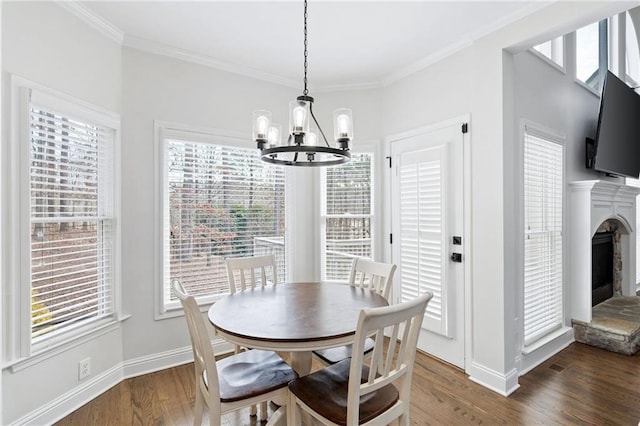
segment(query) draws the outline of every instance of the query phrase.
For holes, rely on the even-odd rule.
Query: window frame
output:
[[[213,144],[246,149],[251,147],[245,135],[235,132],[204,127],[192,126],[173,122],[154,120],[154,171],[155,179],[154,237],[155,257],[154,274],[154,319],[159,320],[180,316],[184,313],[179,302],[165,304],[165,292],[168,287],[164,282],[166,273],[165,250],[164,244],[165,240],[164,230],[165,226],[165,221],[170,219],[166,216],[169,200],[168,187],[166,180],[166,148],[168,140],[180,140],[198,143]],[[225,294],[200,297],[195,298],[202,312],[207,310],[210,305],[225,296]],[[285,194],[285,221],[289,215],[288,199]],[[288,242],[285,230],[285,248]],[[289,260],[285,251],[285,263]],[[287,178],[285,173],[285,189],[287,184]],[[287,278],[278,276],[279,280]]]
[[[565,36],[560,36],[539,44],[538,44],[528,49],[532,54],[558,71],[566,75],[567,69],[566,65],[567,53],[567,41]],[[549,57],[543,53],[536,49],[536,47],[547,42],[550,42],[552,46],[552,51],[558,47],[556,46],[560,46],[561,50],[560,55],[562,59],[562,64],[558,63],[554,59]]]
[[[121,217],[120,194],[120,156],[121,132],[120,115],[113,112],[15,75],[10,75],[10,120],[9,165],[10,181],[20,183],[12,186],[9,192],[10,204],[17,206],[8,216],[10,227],[7,237],[10,256],[8,261],[11,293],[4,300],[4,308],[13,327],[5,332],[3,357],[15,372],[49,357],[71,344],[77,344],[80,340],[93,338],[106,330],[110,330],[128,316],[122,314],[121,297],[121,239],[119,222]],[[111,141],[111,183],[110,218],[112,226],[113,262],[112,270],[113,312],[108,316],[74,325],[32,342],[31,329],[31,192],[30,171],[31,166],[30,117],[31,101],[35,96],[38,106],[49,109],[54,112],[106,128],[114,132]]]
[[[598,21],[591,23],[580,28],[573,32],[573,47],[574,63],[573,78],[575,83],[584,88],[596,96],[600,97],[605,75],[611,60],[611,52],[615,51],[611,47],[610,42],[613,38],[610,33],[612,26],[609,18],[605,18]],[[594,24],[598,26],[598,67],[596,72],[600,74],[600,86],[599,90],[592,87],[586,82],[584,82],[577,76],[578,53],[578,31],[583,28]]]
[[[519,263],[520,289],[520,306],[519,310],[520,324],[520,343],[522,353],[526,355],[534,351],[555,336],[564,333],[567,327],[566,323],[568,312],[568,287],[567,279],[568,275],[566,230],[567,210],[567,149],[566,136],[541,124],[523,118],[520,123],[519,138],[521,142],[520,165],[520,213],[518,235],[519,233],[519,245],[522,249]],[[525,278],[525,211],[525,140],[527,134],[543,139],[551,143],[555,143],[561,147],[563,156],[562,165],[562,194],[561,198],[562,202],[561,239],[562,255],[560,264],[562,269],[561,288],[562,293],[560,322],[556,327],[539,336],[537,336],[529,342],[525,342],[524,328],[525,296],[524,292]]]
[[[370,214],[364,216],[368,216],[371,229],[371,259],[376,261],[379,251],[378,236],[380,228],[379,223],[379,197],[377,196],[379,183],[381,156],[379,147],[374,141],[369,142],[359,142],[354,144],[355,148],[351,149],[351,154],[371,154],[371,199]],[[327,260],[326,251],[326,220],[328,216],[326,213],[326,204],[327,200],[326,187],[326,169],[322,169],[319,181],[319,193],[320,197],[319,212],[318,216],[320,233],[319,234],[320,269],[321,279],[324,282],[336,282],[343,283],[348,281],[348,277],[344,280],[328,280],[326,274],[326,264]]]

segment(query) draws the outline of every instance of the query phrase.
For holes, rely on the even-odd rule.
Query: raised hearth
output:
[[[609,299],[595,306],[592,311],[592,321],[588,323],[573,319],[574,336],[576,341],[631,356],[640,350],[640,296],[617,296]]]

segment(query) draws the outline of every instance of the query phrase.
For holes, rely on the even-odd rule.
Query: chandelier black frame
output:
[[[351,110],[342,108],[334,111],[334,131],[335,147],[330,145],[320,125],[313,112],[313,106],[314,98],[308,95],[307,83],[308,59],[307,20],[307,0],[304,0],[304,87],[303,94],[290,103],[290,117],[289,134],[286,144],[280,144],[280,126],[271,123],[271,113],[267,111],[254,111],[253,126],[253,137],[260,151],[261,159],[266,162],[278,165],[308,167],[333,166],[349,162],[351,158],[350,143],[353,139],[352,116]],[[310,124],[309,115],[324,140],[324,145],[316,145],[317,135],[310,130]]]

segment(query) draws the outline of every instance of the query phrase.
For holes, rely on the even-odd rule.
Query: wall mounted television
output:
[[[601,95],[596,135],[595,139],[587,138],[586,143],[586,167],[610,175],[638,178],[640,174],[640,96],[630,87],[611,72],[607,71]]]

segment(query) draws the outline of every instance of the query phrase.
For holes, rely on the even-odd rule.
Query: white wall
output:
[[[10,181],[9,146],[8,140],[10,121],[7,94],[8,73],[12,73],[117,113],[120,113],[120,78],[120,45],[107,39],[54,3],[3,2],[2,13],[2,78],[3,82],[2,171],[2,204],[7,207],[9,189],[19,183]],[[43,406],[81,385],[78,381],[78,361],[91,356],[92,378],[101,375],[122,362],[122,334],[120,328],[16,372],[9,368],[2,370],[2,392],[4,412],[0,423],[7,424]],[[12,234],[7,213],[3,208],[2,226],[3,262],[3,302],[10,296],[10,257],[10,253],[7,249]],[[8,315],[8,308],[4,306],[4,312]]]

